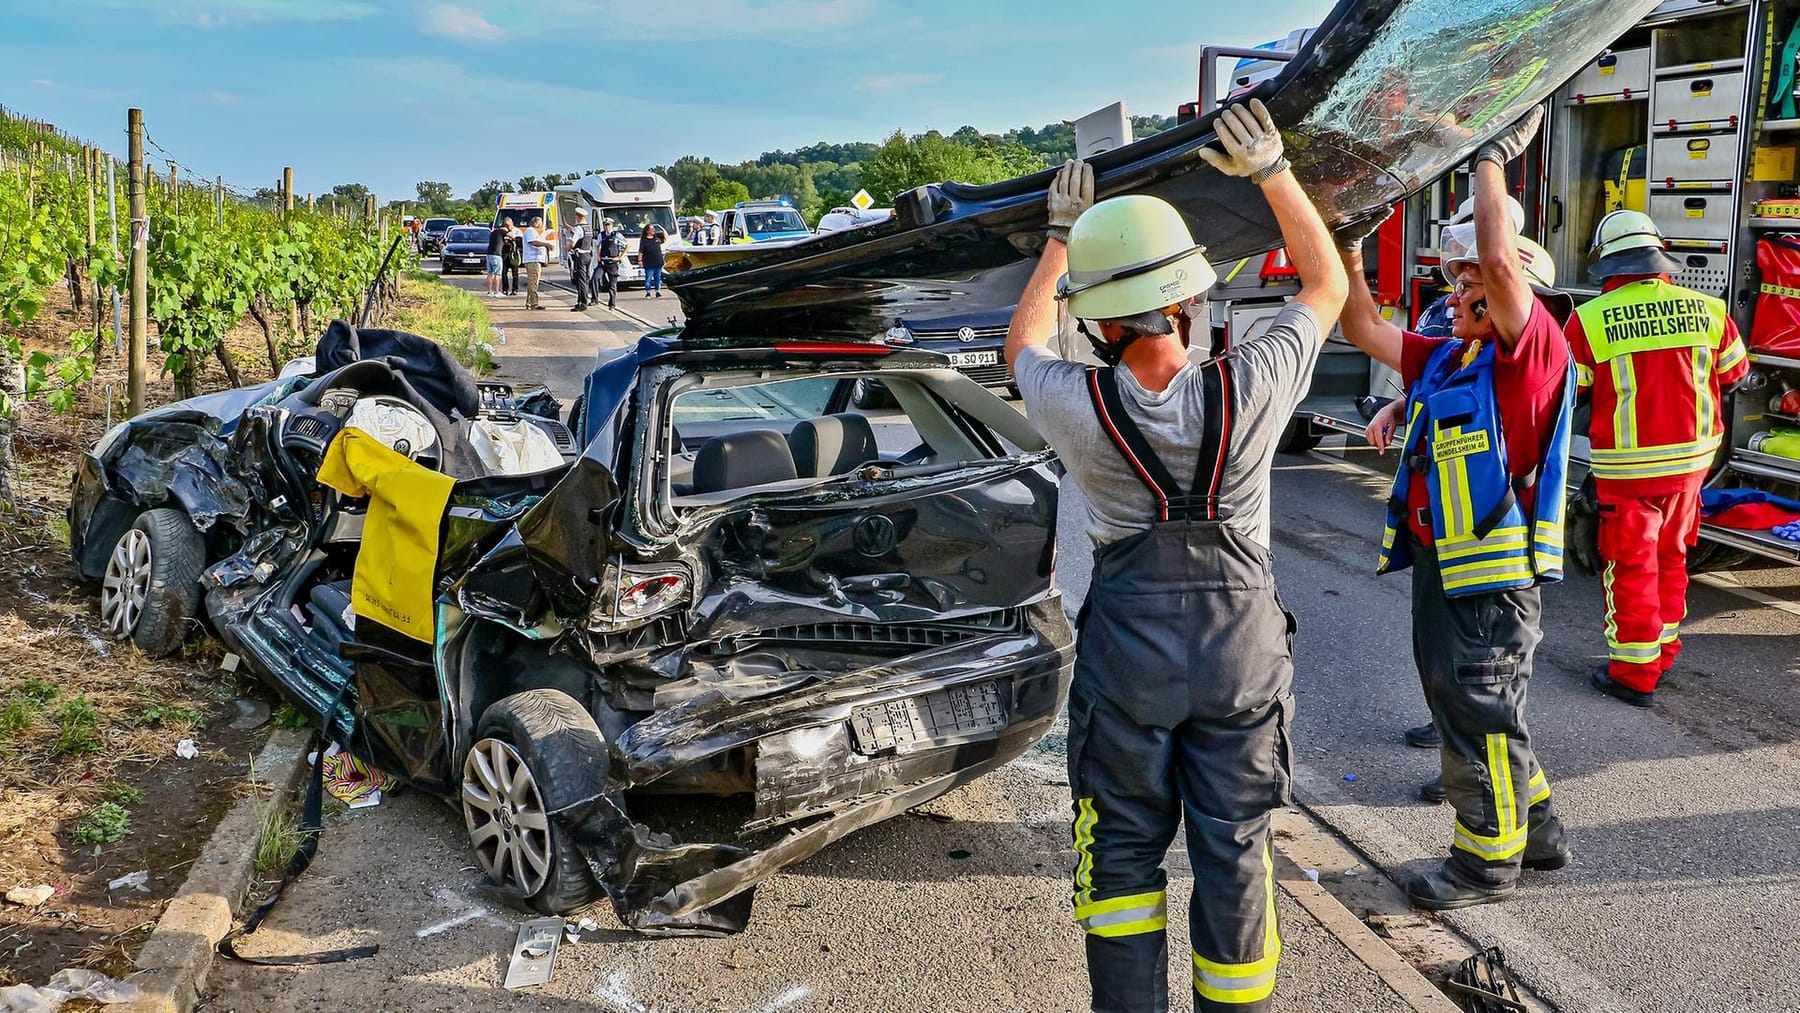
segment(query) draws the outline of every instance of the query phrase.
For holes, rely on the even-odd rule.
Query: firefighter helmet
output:
[[[1679,272],[1683,267],[1665,252],[1665,241],[1654,221],[1646,214],[1637,210],[1623,209],[1606,214],[1597,225],[1589,253],[1597,260],[1589,269],[1590,278],[1595,281],[1622,275],[1650,275]]]
[[[1444,278],[1453,285],[1464,266],[1481,263],[1476,238],[1476,225],[1471,221],[1446,228],[1441,233],[1440,242],[1441,270]],[[1522,270],[1533,288],[1555,289],[1556,267],[1552,256],[1539,244],[1523,236],[1515,236]]]
[[[1102,200],[1083,213],[1069,231],[1067,272],[1058,285],[1058,297],[1068,301],[1070,315],[1087,320],[1113,320],[1168,307],[1205,294],[1216,282],[1216,274],[1177,209],[1155,196],[1134,194]]]

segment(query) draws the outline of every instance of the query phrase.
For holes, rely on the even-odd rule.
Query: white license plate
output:
[[[958,686],[916,697],[854,708],[850,724],[855,747],[866,755],[893,752],[903,753],[987,737],[1006,724],[1006,711],[997,681],[965,686]]]
[[[950,364],[955,367],[968,367],[994,365],[999,362],[999,353],[995,351],[978,351],[974,352],[957,352],[949,353]]]

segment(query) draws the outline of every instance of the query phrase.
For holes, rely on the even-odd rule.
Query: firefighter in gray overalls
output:
[[[1280,949],[1268,839],[1270,811],[1289,803],[1292,621],[1277,598],[1269,554],[1269,470],[1276,445],[1307,385],[1319,350],[1345,299],[1346,281],[1326,226],[1288,168],[1280,135],[1260,102],[1229,108],[1217,122],[1223,151],[1202,152],[1214,168],[1258,186],[1277,220],[1303,288],[1263,334],[1206,363],[1188,358],[1190,328],[1199,327],[1197,347],[1209,347],[1206,294],[1216,276],[1179,212],[1157,197],[1126,194],[1095,204],[1093,171],[1078,161],[1064,164],[1049,195],[1049,239],[1009,329],[1006,353],[1030,415],[1087,499],[1087,529],[1096,548],[1092,586],[1080,617],[1068,739],[1076,856],[1074,917],[1084,927],[1094,1011],[1164,1011],[1168,1005],[1164,856],[1184,818],[1195,880],[1190,929],[1196,1010],[1269,1010]],[[1065,361],[1047,348],[1062,299],[1106,368]]]

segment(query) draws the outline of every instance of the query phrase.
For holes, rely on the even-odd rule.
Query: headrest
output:
[[[697,456],[693,473],[693,484],[695,493],[706,493],[790,480],[797,478],[793,456],[785,439],[775,430],[753,430],[714,438],[703,445]]]
[[[871,424],[865,416],[853,413],[843,413],[803,421],[794,428],[789,440],[799,478],[815,478],[846,473],[860,465],[878,460],[880,456]]]

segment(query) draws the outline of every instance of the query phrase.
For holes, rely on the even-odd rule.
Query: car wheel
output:
[[[535,689],[507,697],[488,708],[478,725],[477,740],[463,762],[462,806],[470,840],[481,868],[505,893],[522,898],[531,908],[546,914],[560,914],[585,905],[599,895],[600,888],[568,830],[548,815],[604,792],[608,763],[606,746],[592,718],[570,696],[553,689]]]
[[[1325,434],[1314,427],[1309,420],[1295,419],[1285,428],[1277,446],[1278,453],[1298,454],[1307,452],[1319,446]]]
[[[1732,569],[1749,560],[1752,556],[1747,551],[1707,539],[1701,539],[1697,545],[1688,550],[1687,567],[1690,573],[1717,572]]]
[[[102,578],[100,613],[107,630],[117,640],[130,640],[151,657],[165,657],[178,649],[188,633],[190,621],[198,616],[201,593],[199,582],[205,563],[204,541],[190,520],[179,509],[161,508],[145,512],[115,543]]]
[[[891,408],[896,407],[896,403],[890,391],[879,381],[866,378],[859,378],[854,383],[851,395],[852,404],[857,408],[868,410]]]

